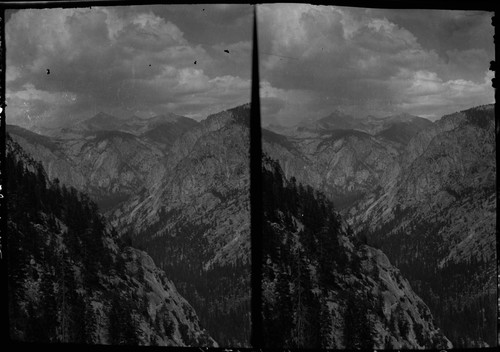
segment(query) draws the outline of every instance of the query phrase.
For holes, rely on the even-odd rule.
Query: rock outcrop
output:
[[[435,325],[429,308],[414,292],[408,282],[381,251],[366,245],[346,227],[333,209],[333,205],[324,196],[310,188],[286,180],[278,162],[267,158],[264,167],[264,211],[263,294],[264,334],[267,347],[305,348],[392,349],[451,348],[452,344]]]

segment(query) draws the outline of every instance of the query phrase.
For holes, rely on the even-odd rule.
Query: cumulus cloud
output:
[[[399,85],[404,93],[408,94],[400,95],[398,106],[408,112],[435,119],[449,112],[464,110],[473,106],[491,103],[491,96],[485,93],[491,91],[491,80],[494,76],[494,72],[489,71],[484,72],[483,82],[478,82],[462,79],[449,80],[445,81],[434,72],[426,71],[417,71],[417,72],[402,74],[400,78]]]
[[[51,125],[91,116],[100,111],[118,115],[156,115],[168,111],[200,118],[206,117],[215,108],[225,109],[250,101],[250,74],[251,64],[249,52],[250,32],[231,33],[230,37],[218,37],[216,42],[208,44],[194,41],[185,35],[186,24],[178,19],[174,13],[188,10],[190,6],[135,6],[131,7],[108,7],[64,9],[21,10],[11,14],[6,25],[7,69],[7,117],[9,123]],[[213,20],[229,13],[238,13],[239,6],[226,8],[215,8],[210,12],[219,16],[206,16],[204,24],[209,27]],[[223,43],[232,49],[232,57],[225,57],[215,49],[216,43]],[[239,11],[238,21],[252,25],[251,17],[247,12]],[[197,31],[210,32],[199,23]],[[232,27],[239,28],[242,24],[235,22]],[[194,30],[189,28],[190,38]],[[233,64],[224,65],[224,60]]]
[[[305,117],[319,117],[326,112],[339,108],[355,115],[373,114],[378,115],[406,112],[424,115],[434,118],[461,108],[493,102],[493,92],[490,81],[491,73],[485,74],[494,51],[492,42],[484,41],[484,37],[492,36],[494,28],[489,25],[491,14],[476,11],[472,17],[461,11],[439,11],[379,10],[299,4],[267,4],[258,6],[259,34],[261,78],[266,81],[268,91],[274,90],[281,93],[271,98],[263,98],[263,122],[278,122],[288,125]],[[295,105],[285,114],[287,104]],[[300,99],[297,92],[304,98],[300,101],[293,99]],[[433,39],[426,38],[433,33]]]

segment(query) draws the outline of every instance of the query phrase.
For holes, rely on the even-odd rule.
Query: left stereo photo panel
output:
[[[13,341],[113,345],[145,345],[215,347],[250,347],[251,264],[250,259],[250,140],[249,136],[253,9],[251,5],[205,5],[163,5],[5,10],[6,81],[6,185],[8,216],[4,247],[8,254],[9,335]]]

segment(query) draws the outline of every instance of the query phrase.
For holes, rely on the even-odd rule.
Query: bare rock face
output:
[[[73,126],[47,131],[47,136],[39,135],[15,126],[8,126],[8,130],[18,143],[44,165],[51,179],[58,178],[62,184],[70,185],[90,195],[99,205],[103,212],[112,209],[143,188],[149,188],[160,181],[165,176],[165,159],[169,149],[177,138],[198,124],[195,120],[173,114],[162,115],[147,119],[132,117],[128,119],[115,117],[104,113],[100,113],[93,117],[80,122]]]
[[[70,185],[81,191],[90,195],[100,206],[104,211],[115,206],[141,189],[157,182],[162,178],[165,171],[163,160],[165,156],[164,152],[152,143],[148,143],[129,133],[117,131],[95,131],[73,134],[65,134],[63,138],[52,138],[38,135],[14,126],[7,127],[13,138],[37,160],[41,161],[48,173],[50,179],[58,178],[62,184]]]
[[[391,265],[388,259],[382,251],[366,246],[361,250],[362,264],[367,273],[379,272],[379,277],[371,278],[371,274],[366,274],[371,282],[370,287],[373,295],[381,295],[383,300],[382,309],[385,318],[374,325],[381,330],[378,349],[391,345],[396,348],[405,348],[416,349],[436,347],[441,348],[452,348],[452,343],[445,337],[440,329],[436,326],[430,310],[420,297],[413,291],[409,283],[395,267]],[[390,326],[388,332],[384,323],[393,319],[392,324],[398,325],[398,333],[390,333]]]
[[[65,145],[67,152],[84,175],[89,187],[96,196],[100,193],[105,195],[126,194],[130,195],[138,189],[155,181],[163,172],[160,161],[163,155],[161,151],[144,143],[134,136],[127,133],[105,132],[89,136],[82,141],[67,141]]]
[[[83,190],[86,183],[85,177],[76,169],[72,160],[66,155],[64,150],[54,139],[34,133],[17,126],[11,125],[7,125],[7,131],[16,142],[30,155],[36,160],[42,162],[45,170],[50,179],[58,178],[62,184],[71,185],[80,190]]]
[[[166,170],[162,179],[134,196],[115,211],[109,213],[109,217],[115,226],[124,231],[132,229],[134,241],[151,253],[155,261],[171,276],[201,316],[204,324],[221,346],[248,346],[250,330],[250,184],[249,130],[248,126],[250,114],[249,104],[209,116],[174,142],[164,163]],[[228,285],[235,288],[226,291]],[[207,277],[213,278],[207,283]]]
[[[410,141],[386,178],[378,197],[372,197],[359,203],[360,205],[351,210],[351,214],[358,214],[353,217],[353,223],[359,224],[369,222],[374,227],[393,219],[396,209],[401,210],[417,207],[426,213],[432,209],[437,210],[443,209],[454,201],[460,199],[460,194],[472,190],[493,189],[495,181],[495,158],[493,106],[486,106],[447,116],[436,122],[434,128],[423,131]],[[470,122],[475,120],[474,114],[481,114],[477,122]]]
[[[143,297],[147,303],[145,317],[138,322],[143,332],[143,339],[148,342],[153,341],[156,345],[171,346],[191,346],[218,347],[216,343],[201,326],[197,314],[190,304],[178,292],[173,282],[166,277],[165,273],[154,264],[153,259],[145,252],[129,247],[121,255],[126,264],[126,274],[133,278],[139,276],[137,281],[132,280],[132,284],[138,297]],[[154,322],[155,326],[150,322]]]
[[[151,187],[147,193],[137,195],[122,209],[117,210],[113,215],[114,223],[118,228],[134,228],[137,232],[164,221],[161,214],[176,213],[180,216],[170,216],[164,229],[159,228],[156,233],[175,226],[177,221],[205,224],[215,230],[208,239],[214,243],[213,253],[232,248],[227,246],[229,242],[241,247],[236,257],[247,263],[249,252],[244,252],[245,244],[249,239],[249,134],[248,127],[238,122],[238,114],[245,114],[249,119],[249,108],[242,107],[238,110],[225,112],[209,117],[197,128],[187,133],[173,144],[171,151],[171,156],[166,159],[166,171],[162,180]],[[232,219],[232,224],[227,227],[237,229],[236,234],[233,229],[228,232],[222,226],[222,219]],[[218,258],[227,257],[227,254],[216,253]],[[130,214],[122,217],[121,214]]]
[[[364,194],[372,190],[374,186],[381,183],[381,177],[390,163],[391,165],[398,154],[398,150],[388,143],[381,143],[371,136],[360,133],[348,134],[345,136],[341,135],[337,138],[333,137],[319,144],[315,153],[311,157],[315,162],[320,171],[323,176],[323,189],[336,195],[345,194]]]
[[[383,177],[387,171],[387,168],[393,165],[399,154],[400,144],[386,141],[380,138],[361,131],[351,130],[334,130],[317,137],[308,137],[296,138],[281,136],[268,131],[263,133],[264,151],[280,162],[287,177],[294,177],[299,181],[305,184],[309,184],[322,191],[336,202],[338,208],[344,208],[371,191],[384,182]],[[279,143],[278,138],[287,141]]]
[[[408,142],[419,132],[428,129],[434,124],[426,119],[406,114],[396,115],[382,118],[370,116],[361,118],[348,115],[339,111],[335,111],[331,114],[318,120],[305,120],[292,128],[275,130],[284,134],[263,130],[263,146],[266,153],[280,162],[287,178],[294,177],[299,181],[322,191],[335,202],[338,209],[345,209],[363,197],[371,193],[386,183],[389,176],[399,172],[399,156]]]

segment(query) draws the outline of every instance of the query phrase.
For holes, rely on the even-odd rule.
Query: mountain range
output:
[[[364,228],[371,243],[382,249],[410,280],[414,288],[430,306],[441,326],[457,347],[482,346],[485,341],[490,346],[496,343],[495,323],[496,285],[496,176],[494,107],[490,105],[475,108],[448,115],[435,122],[432,128],[421,132],[410,141],[396,162],[388,169],[380,186],[373,194],[359,202],[348,211],[350,221],[357,229]]]
[[[271,130],[263,129],[263,149],[272,157],[279,160],[287,178],[292,176],[302,183],[309,184],[331,196],[335,203],[337,209],[343,209],[350,206],[357,200],[370,193],[382,183],[387,169],[393,164],[412,137],[421,131],[429,128],[434,124],[426,119],[406,114],[397,115],[381,118],[370,116],[363,118],[357,118],[337,111],[318,120],[306,120],[280,134],[278,129]]]
[[[107,119],[107,115],[100,114],[73,127],[53,131],[52,136],[41,136],[14,126],[8,126],[8,131],[25,150],[44,165],[50,179],[68,185],[88,194],[97,204],[109,223],[128,241],[149,253],[158,267],[164,270],[197,311],[203,324],[220,345],[233,346],[248,345],[250,337],[250,277],[249,158],[249,104],[208,117],[200,123],[184,117],[169,115],[149,120],[147,126],[134,134],[127,132],[128,126],[117,122],[117,118]],[[170,134],[161,134],[162,128],[169,130]]]
[[[277,133],[292,137],[316,137],[324,134],[328,135],[335,130],[352,130],[364,132],[376,136],[384,137],[387,139],[402,143],[408,142],[410,138],[419,132],[419,131],[432,125],[430,120],[417,116],[405,113],[382,117],[378,117],[370,115],[362,117],[349,115],[337,109],[328,115],[317,119],[311,118],[305,119],[293,126],[286,127],[278,125],[271,125],[266,128]]]
[[[446,116],[436,122],[405,114],[381,118],[354,118],[337,111],[321,119],[306,121],[290,129],[262,130],[265,186],[296,201],[264,207],[267,233],[276,251],[264,246],[263,308],[267,332],[291,348],[301,346],[355,347],[365,343],[374,348],[464,347],[495,345],[495,274],[495,146],[493,106],[483,106]],[[250,333],[250,274],[249,127],[250,107],[246,104],[208,117],[200,122],[170,114],[151,119],[120,119],[101,114],[66,129],[51,130],[46,137],[11,125],[7,130],[18,144],[45,168],[49,180],[70,186],[88,194],[120,237],[147,253],[193,307],[210,336],[221,346],[248,346]],[[366,298],[369,324],[362,325],[363,316],[349,300],[349,296]],[[301,219],[306,198],[311,209],[331,209],[323,218]],[[318,243],[339,252],[340,263],[324,257],[318,261]],[[325,234],[319,225],[334,213],[335,218]],[[307,307],[300,316],[289,313],[299,306]],[[308,304],[296,303],[299,291]],[[311,317],[317,314],[323,317],[316,322]],[[365,329],[365,335],[351,332]],[[315,326],[324,332],[315,335]],[[278,307],[286,309],[281,316]]]
[[[331,199],[353,230],[366,238],[368,243],[382,250],[410,282],[412,286],[430,307],[439,325],[456,347],[476,347],[496,345],[495,321],[496,301],[496,178],[494,105],[485,105],[444,116],[434,123],[408,115],[400,115],[383,119],[368,118],[359,120],[337,112],[317,121],[307,121],[282,134],[263,130],[264,151],[279,161],[287,179],[310,185]]]

